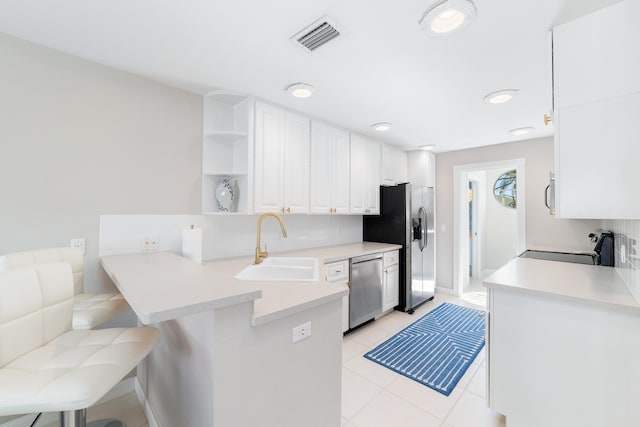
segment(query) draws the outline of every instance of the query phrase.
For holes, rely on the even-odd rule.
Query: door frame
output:
[[[516,169],[517,179],[517,219],[516,252],[521,254],[526,248],[526,233],[525,158],[518,158],[505,160],[459,165],[453,167],[454,180],[453,184],[454,212],[454,238],[453,247],[454,251],[453,262],[453,293],[457,296],[461,296],[463,291],[469,282],[469,257],[468,218],[468,189],[469,175],[475,171],[501,168]]]
[[[471,267],[472,265],[471,277],[479,276],[481,272],[482,258],[482,253],[480,249],[482,246],[482,233],[480,229],[480,224],[483,224],[484,218],[484,189],[480,187],[485,184],[485,179],[481,178],[477,175],[470,173],[468,176],[468,182],[471,183],[474,200],[472,208],[472,219],[471,230],[476,234],[473,237]]]

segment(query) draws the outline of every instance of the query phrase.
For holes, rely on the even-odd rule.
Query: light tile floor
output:
[[[486,294],[481,286],[474,286],[460,298],[438,293],[434,300],[420,306],[413,315],[397,312],[392,312],[380,319],[346,336],[343,341],[342,427],[391,427],[399,425],[406,427],[505,427],[505,418],[486,407],[485,391],[486,380],[485,349],[481,351],[452,393],[447,397],[431,389],[364,358],[363,354],[442,303],[449,302],[474,308],[484,308],[486,301]]]
[[[474,308],[483,308],[486,298],[483,288],[474,286],[461,298],[439,293],[434,300],[423,305],[412,315],[395,311],[349,335],[343,339],[342,353],[343,361],[342,412],[342,427],[506,427],[505,418],[487,409],[485,401],[485,349],[481,351],[452,393],[447,397],[424,386],[364,358],[363,354],[442,303],[449,302]],[[128,427],[149,427],[135,394],[131,393],[89,409],[88,418],[93,419],[110,416],[122,419]],[[59,425],[55,423],[46,427],[53,427]]]

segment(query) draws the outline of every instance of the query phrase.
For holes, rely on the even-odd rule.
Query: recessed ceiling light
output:
[[[475,19],[478,11],[472,1],[468,0],[444,0],[434,4],[432,7],[427,10],[422,18],[419,22],[420,26],[432,36],[441,37],[445,36],[462,29]]]
[[[516,89],[506,89],[487,94],[483,99],[485,103],[494,104],[499,104],[504,103],[509,101],[517,94],[518,90]]]
[[[425,151],[429,151],[435,148],[435,144],[423,144],[425,145],[420,145],[418,148],[421,150]]]
[[[376,123],[370,126],[375,130],[380,132],[384,132],[390,130],[392,126],[392,124],[387,122],[383,122],[379,123]]]
[[[291,95],[298,98],[308,98],[317,93],[316,89],[310,85],[303,83],[296,83],[288,86],[285,90]]]
[[[522,128],[518,128],[509,130],[509,133],[513,135],[522,135],[527,134],[533,131],[534,129],[534,127],[520,127]]]

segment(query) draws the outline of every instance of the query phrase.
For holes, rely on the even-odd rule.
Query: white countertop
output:
[[[146,253],[104,256],[100,258],[100,263],[143,324],[152,324],[203,311],[211,310],[254,300],[262,295],[260,289],[251,283],[238,281],[231,286],[227,285],[218,271],[169,252]]]
[[[558,297],[596,305],[601,305],[640,312],[640,305],[633,296],[615,268],[609,267],[523,258],[515,258],[483,281],[485,287],[510,290]]]
[[[293,282],[289,283],[248,281],[236,280],[234,276],[253,261],[253,257],[245,257],[208,261],[201,265],[172,253],[164,252],[103,256],[99,262],[137,315],[143,324],[152,324],[195,313],[224,307],[254,300],[253,325],[258,325],[299,312],[341,297],[349,292],[344,285],[329,284],[325,282],[324,263],[342,260],[356,256],[399,249],[401,245],[361,242],[352,244],[303,250],[276,254],[282,256],[318,257],[320,261],[320,281],[310,283]]]

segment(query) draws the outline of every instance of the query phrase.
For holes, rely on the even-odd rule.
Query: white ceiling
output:
[[[556,25],[620,0],[475,0],[479,17],[467,29],[445,40],[432,39],[417,25],[425,10],[437,0],[26,0],[1,0],[0,5],[0,32],[199,93],[215,88],[224,88],[247,93],[407,149],[413,149],[422,144],[435,144],[438,152],[551,135],[552,127],[542,125],[543,115],[550,110],[551,99],[548,31]],[[325,14],[333,19],[343,34],[311,54],[289,41],[291,36]],[[293,99],[283,91],[287,85],[301,81],[314,85],[319,94],[307,100]],[[507,88],[520,89],[517,97],[507,104],[489,105],[482,102],[486,93]],[[511,136],[507,130],[525,126],[535,126],[535,132],[520,138]],[[394,129],[383,134],[370,130],[370,124],[391,121]]]

